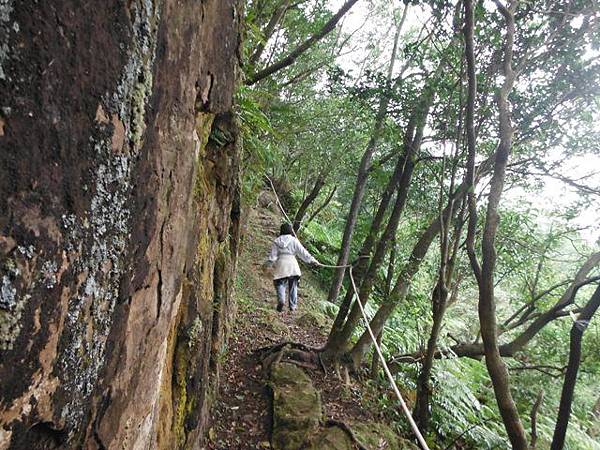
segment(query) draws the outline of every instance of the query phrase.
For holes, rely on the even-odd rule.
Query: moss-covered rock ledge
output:
[[[401,438],[385,424],[371,422],[342,425],[323,423],[323,410],[320,393],[315,388],[310,378],[302,369],[290,363],[281,362],[272,364],[269,382],[272,394],[272,403],[273,425],[271,442],[273,450],[353,450],[357,449],[376,450],[387,449],[391,450],[418,449],[414,444]]]
[[[272,449],[277,450],[300,449],[305,447],[305,443],[318,432],[322,416],[322,406],[319,392],[315,389],[310,379],[303,370],[292,364],[286,363],[278,363],[272,365],[270,380],[273,398],[273,418]]]

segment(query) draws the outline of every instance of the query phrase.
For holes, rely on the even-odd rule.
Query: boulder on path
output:
[[[317,433],[322,415],[322,406],[319,392],[314,387],[310,379],[303,370],[292,364],[286,363],[276,363],[271,368],[270,383],[273,394],[273,418],[272,449],[277,450],[293,450],[303,448],[304,443]]]

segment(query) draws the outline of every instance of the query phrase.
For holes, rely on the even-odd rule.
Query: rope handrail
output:
[[[423,450],[430,450],[409,409],[400,392],[396,382],[391,372],[383,355],[382,351],[372,330],[370,324],[359,295],[358,289],[355,282],[353,274],[354,263],[338,266],[318,263],[320,267],[333,268],[348,268],[349,276],[356,300],[359,306],[365,325],[381,363],[385,373],[396,396],[400,402],[401,408],[407,419],[419,443]],[[272,190],[276,198],[276,201],[285,219],[291,224],[291,221],[281,203],[272,181],[265,173],[265,176],[269,182]],[[293,230],[295,238],[297,237],[295,231]],[[365,256],[360,256],[359,258],[365,258]]]

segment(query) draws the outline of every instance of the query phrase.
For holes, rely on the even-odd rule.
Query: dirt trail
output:
[[[278,313],[275,309],[276,301],[270,274],[260,269],[279,224],[278,215],[271,210],[251,211],[241,257],[236,292],[238,311],[223,366],[220,395],[214,406],[206,449],[269,449],[271,420],[266,377],[254,352],[260,348],[287,341],[299,342],[311,346],[319,347],[324,344],[329,321],[319,310],[318,305],[324,295],[308,268],[303,268],[304,273],[300,286],[298,311]],[[358,387],[344,386],[332,373],[326,374],[317,370],[307,371],[316,387],[320,390],[327,417],[341,421],[374,419],[373,415],[363,407],[361,393]]]

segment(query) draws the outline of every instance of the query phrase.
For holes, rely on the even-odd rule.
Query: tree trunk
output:
[[[358,255],[362,256],[370,255],[385,216],[386,211],[393,194],[402,178],[406,161],[406,152],[399,158],[394,172],[390,178],[383,194],[368,234],[364,242]],[[337,334],[342,328],[345,321],[354,297],[354,290],[348,289],[337,314],[330,332],[330,336]],[[357,286],[360,287],[365,273],[369,266],[370,259],[363,258],[358,260],[353,272]],[[407,141],[405,148],[410,148],[410,141]]]
[[[551,450],[561,450],[564,446],[565,439],[569,420],[571,413],[571,408],[581,357],[581,347],[583,335],[590,321],[600,306],[600,286],[598,286],[592,296],[579,315],[576,322],[572,326],[570,334],[570,343],[569,358],[561,395],[559,409],[551,447]]]
[[[394,287],[387,301],[383,302],[370,323],[371,328],[375,334],[379,333],[397,305],[403,301],[407,294],[414,275],[418,272],[420,265],[436,235],[440,232],[441,226],[441,221],[447,222],[452,209],[452,203],[461,197],[467,196],[468,184],[466,178],[452,194],[448,204],[444,210],[441,216],[437,216],[422,233],[414,247],[407,263],[400,273],[396,280]],[[370,347],[371,341],[368,332],[365,331],[354,346],[350,354],[351,358],[356,364],[360,362]],[[474,172],[478,178],[484,175],[488,172],[489,158],[480,164],[478,168]],[[354,326],[358,325],[358,317],[356,316]]]
[[[441,216],[436,217],[423,232],[414,246],[408,261],[398,276],[388,300],[382,303],[375,315],[370,322],[371,328],[376,335],[382,330],[385,323],[393,311],[397,304],[404,300],[408,292],[412,279],[419,269],[421,263],[428,251],[431,244],[441,229],[440,220],[447,221],[451,208],[449,203],[444,210]],[[358,366],[371,346],[371,341],[367,331],[365,331],[356,343],[350,352],[350,356],[354,364]],[[452,197],[455,199],[460,196],[465,195],[466,187],[465,182],[457,188]],[[351,323],[349,316],[346,326],[355,328],[358,325],[359,315],[353,314]],[[356,304],[353,310],[359,308]],[[360,314],[360,310],[356,313]]]
[[[531,431],[530,449],[535,449],[537,446],[538,436],[537,423],[537,419],[538,413],[543,401],[544,394],[544,390],[540,390],[532,408],[530,415]]]
[[[252,54],[249,59],[249,64],[254,65],[258,62],[264,50],[269,39],[270,39],[279,23],[280,23],[286,12],[290,4],[291,0],[283,0],[281,4],[276,8],[272,15],[263,32],[263,39],[257,44],[256,48]]]
[[[361,159],[353,195],[343,234],[340,253],[336,265],[341,266],[348,264],[350,252],[351,241],[358,217],[360,206],[365,193],[367,180],[370,169],[372,157],[379,139],[387,112],[389,101],[389,94],[384,92],[380,100],[371,135],[365,151]],[[404,21],[405,15],[403,15],[403,20],[401,20],[396,30],[394,40],[394,44],[388,67],[386,83],[386,91],[390,88],[397,52],[399,38]],[[340,268],[335,271],[331,286],[329,291],[327,300],[332,303],[335,303],[343,282],[345,272],[345,268]]]
[[[293,222],[293,227],[295,232],[298,232],[302,224],[305,215],[308,209],[316,199],[321,191],[325,184],[325,177],[320,174],[317,178],[313,187],[309,193],[304,199],[297,211],[294,217]]]
[[[239,179],[240,150],[233,104],[238,60],[241,2],[231,0],[73,1],[8,0],[0,2],[0,40],[8,52],[1,55],[0,97],[2,101],[0,155],[0,280],[4,280],[0,296],[0,410],[0,448],[31,449],[198,448],[206,428],[209,407],[218,387],[222,351],[233,311],[231,294],[239,235]],[[225,139],[211,139],[216,131]]]
[[[402,179],[407,159],[407,149],[411,149],[411,143],[414,137],[414,132],[417,120],[417,115],[413,114],[409,120],[405,133],[403,145],[404,151],[397,161],[394,171],[389,180],[379,202],[378,208],[372,221],[367,235],[359,252],[359,256],[371,256],[372,251],[383,223],[387,209],[395,191],[398,189],[398,185]],[[340,306],[339,312],[332,327],[337,330],[341,329],[346,318],[352,302],[354,294],[353,290],[348,290]],[[353,267],[353,273],[357,286],[360,287],[370,263],[370,258],[363,258],[358,260],[357,264]]]
[[[513,132],[511,123],[508,96],[514,84],[515,74],[512,68],[512,59],[515,28],[514,15],[518,0],[511,0],[508,8],[501,5],[500,0],[496,2],[505,20],[507,29],[504,51],[504,82],[498,94],[497,102],[499,111],[500,142],[496,151],[493,175],[491,180],[487,211],[482,240],[482,263],[478,279],[479,293],[479,317],[486,364],[493,386],[497,403],[509,438],[514,449],[523,450],[528,448],[526,435],[510,391],[509,374],[498,349],[494,288],[494,273],[496,261],[495,240],[499,220],[498,207],[502,193],[507,162],[511,151]],[[465,39],[467,47],[467,59],[469,67],[469,78],[473,74],[473,16],[471,0],[465,0]],[[471,105],[475,100],[469,96],[468,104]],[[479,267],[474,267],[475,273],[479,271]],[[472,121],[472,116],[467,121]]]
[[[416,132],[409,146],[416,156],[420,147],[424,129],[431,105],[435,96],[438,80],[446,66],[446,60],[442,59],[424,87],[423,91],[411,118],[410,125],[412,118],[416,119],[414,123]],[[359,304],[354,304],[342,329],[340,331],[332,329],[326,347],[329,352],[337,353],[346,352],[350,337],[358,324],[361,314]],[[369,334],[365,331],[350,353],[354,367],[359,366],[371,344]],[[361,285],[359,299],[363,304],[367,302],[372,288],[372,278],[379,264],[377,252]],[[389,313],[393,310],[393,306],[390,308],[383,306],[385,313],[380,308],[380,315],[377,321],[377,328],[372,328],[376,336],[381,330]],[[391,294],[390,299],[393,303],[398,293],[403,298],[406,292],[397,292]],[[407,290],[411,280],[407,280],[407,285],[397,287],[401,291]],[[438,220],[438,229],[431,238],[435,237],[441,225]],[[385,319],[380,321],[385,314]],[[431,242],[425,246],[428,248]]]
[[[337,186],[334,186],[330,193],[327,196],[327,197],[321,206],[318,207],[311,215],[308,219],[307,218],[306,224],[308,224],[314,220],[329,204],[333,198],[337,190]]]
[[[371,365],[370,370],[370,378],[374,380],[377,376],[379,369],[379,358],[378,353],[374,351],[372,355]],[[381,344],[383,336],[383,330],[377,335],[376,340],[378,346],[381,346]]]
[[[431,396],[431,389],[430,382],[436,348],[446,308],[446,303],[448,295],[448,291],[443,282],[439,280],[433,292],[432,299],[432,306],[433,320],[432,329],[427,344],[427,348],[417,380],[417,392],[416,401],[414,409],[414,416],[422,432],[426,434],[429,427]]]
[[[389,259],[388,266],[385,283],[385,298],[388,298],[391,292],[394,275],[394,271],[396,263],[397,252],[397,248],[396,235],[392,239]]]
[[[386,277],[384,290],[384,299],[386,299],[390,296],[393,280],[394,270],[396,262],[396,257],[397,251],[396,240],[395,235],[392,240],[390,253]],[[373,353],[370,371],[370,375],[373,380],[377,375],[379,367],[379,358],[377,352],[374,351]],[[377,335],[377,342],[378,346],[381,346],[383,335],[383,329]]]
[[[444,218],[442,209],[443,193],[443,170],[440,185],[440,213],[439,218],[441,226],[440,241],[440,264],[438,272],[438,280],[432,292],[432,328],[428,341],[425,355],[417,381],[417,393],[414,411],[415,418],[423,433],[427,432],[431,415],[431,388],[430,383],[432,370],[436,352],[437,344],[444,317],[448,304],[449,291],[448,287],[453,277],[455,264],[461,238],[461,234],[464,221],[464,202],[456,221],[454,232],[454,243],[450,244],[450,221],[454,208],[454,199],[450,198],[447,205],[448,215]],[[455,179],[456,166],[453,167],[450,186],[452,190]],[[455,156],[457,156],[460,148],[458,137]],[[461,135],[461,127],[457,128],[457,136]]]
[[[359,289],[359,295],[356,301],[361,301],[364,305],[367,301],[371,293],[377,274],[388,248],[390,242],[392,241],[397,229],[399,222],[407,197],[414,167],[414,151],[420,146],[420,138],[418,143],[407,150],[407,157],[406,164],[399,187],[394,207],[387,225],[380,239],[374,254],[370,262],[369,268]],[[342,312],[341,309],[329,335],[325,350],[335,354],[339,354],[346,351],[348,344],[356,323],[361,313],[359,307],[356,303],[351,310],[346,323],[342,328],[335,328],[335,323],[338,322]]]
[[[369,265],[359,289],[359,299],[364,306],[368,300],[379,268],[381,264],[390,241],[395,235],[408,193],[415,163],[414,159],[419,152],[426,122],[435,93],[435,82],[441,74],[444,64],[440,63],[430,82],[423,88],[423,92],[419,101],[411,116],[405,136],[403,159],[398,162],[403,162],[404,168],[397,165],[394,175],[399,177],[397,198],[391,215],[385,230],[380,238],[373,257],[368,261]],[[325,348],[327,352],[338,355],[348,350],[349,340],[361,316],[360,306],[356,304],[350,309],[353,292],[349,292],[345,298],[332,327]],[[373,242],[377,230],[371,226],[371,230],[364,244],[364,249]],[[383,219],[385,208],[383,201],[376,215],[374,223]],[[387,187],[395,185],[395,180],[391,179]],[[413,125],[415,128],[414,135],[410,141]],[[361,362],[354,359],[355,368]],[[364,354],[360,354],[361,361]],[[379,334],[380,329],[374,334]]]

